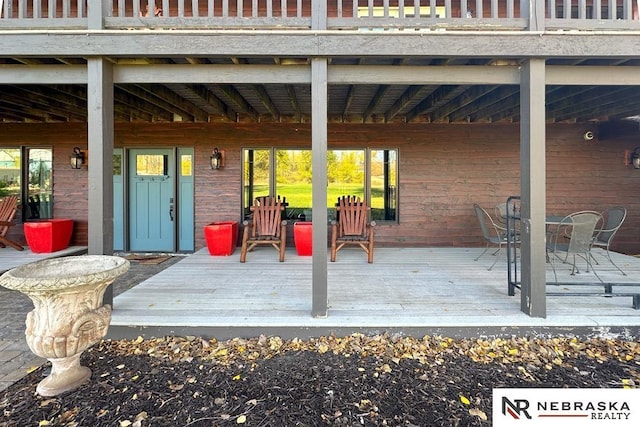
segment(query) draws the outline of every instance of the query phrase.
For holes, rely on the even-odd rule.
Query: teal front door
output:
[[[131,149],[129,159],[129,232],[130,240],[129,245],[131,251],[166,252],[175,252],[175,220],[176,214],[174,181],[175,183],[175,166],[174,151],[170,149]]]

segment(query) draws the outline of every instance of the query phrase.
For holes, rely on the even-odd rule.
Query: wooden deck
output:
[[[70,246],[60,251],[49,253],[34,253],[27,247],[25,247],[24,251],[17,251],[12,248],[0,248],[0,273],[2,273],[16,267],[29,263],[51,258],[84,254],[88,251],[86,246]]]
[[[561,296],[547,297],[547,318],[532,318],[521,312],[519,290],[514,298],[507,295],[506,261],[499,261],[491,272],[487,270],[494,258],[488,253],[477,262],[472,261],[480,252],[481,248],[376,248],[374,264],[367,264],[364,252],[359,249],[342,249],[335,263],[329,263],[328,274],[329,315],[325,318],[312,318],[311,313],[311,257],[298,257],[293,248],[288,248],[285,262],[279,264],[277,251],[264,246],[248,254],[246,264],[239,263],[239,248],[230,257],[213,257],[203,248],[114,299],[114,310],[108,337],[117,338],[147,337],[173,334],[205,336],[225,339],[237,336],[275,335],[300,338],[330,334],[343,335],[355,332],[369,333],[440,334],[453,337],[537,334],[616,335],[635,338],[640,330],[640,310],[632,309],[632,297]],[[605,282],[638,283],[624,291],[640,293],[640,258],[616,254],[614,260],[628,275],[623,277],[604,257],[604,252],[596,251],[596,271]],[[559,282],[593,282],[597,280],[593,274],[584,272],[570,277],[570,265],[556,263]],[[584,290],[578,287],[548,285],[549,291]],[[547,280],[553,281],[553,271],[547,265]]]

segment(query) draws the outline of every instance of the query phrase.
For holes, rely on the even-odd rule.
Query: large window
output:
[[[15,147],[17,148],[0,148],[0,199],[6,195],[18,195],[22,209],[21,216],[23,220],[46,218],[53,218],[52,208],[53,204],[52,195],[52,149],[46,148]]]
[[[327,155],[327,174],[328,178],[327,197],[327,206],[330,219],[335,218],[335,206],[339,197],[345,195],[360,196],[372,206],[371,219],[378,221],[386,221],[397,222],[397,149],[358,149],[356,150],[328,150]],[[243,206],[245,217],[249,214],[249,208],[256,197],[268,195],[279,197],[286,205],[286,215],[288,219],[311,220],[312,190],[311,150],[279,149],[245,149],[243,153]]]

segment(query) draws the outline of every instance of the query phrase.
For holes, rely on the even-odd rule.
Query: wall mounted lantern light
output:
[[[630,164],[636,169],[640,169],[640,147],[636,147],[632,153],[630,153]]]
[[[210,157],[210,161],[211,169],[216,170],[221,169],[224,165],[224,163],[223,152],[221,151],[216,147],[213,151],[211,156]]]
[[[85,163],[85,152],[81,151],[79,147],[74,147],[73,149],[73,153],[70,157],[70,164],[73,169],[81,169],[82,167]]]

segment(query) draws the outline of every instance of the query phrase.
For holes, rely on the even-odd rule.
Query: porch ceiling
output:
[[[308,84],[116,84],[115,89],[115,121],[172,122],[242,121],[257,122],[304,122],[311,118],[311,90]],[[453,123],[519,121],[519,87],[515,85],[421,85],[331,84],[329,88],[329,122],[449,122]],[[38,85],[0,85],[0,122],[87,122],[87,89],[85,85],[60,84]],[[548,122],[573,122],[604,121],[640,115],[640,86],[552,86],[546,88]],[[499,62],[517,65],[521,61],[492,58],[334,58],[330,63],[336,65],[489,65]],[[167,58],[114,59],[115,63],[206,64],[259,64],[306,63],[307,59],[277,58],[199,58],[175,57]],[[548,65],[594,66],[639,66],[640,59],[636,59],[560,58],[546,61]],[[0,58],[0,64],[43,64],[70,65],[87,64],[82,58]]]

